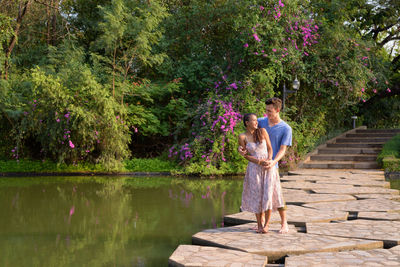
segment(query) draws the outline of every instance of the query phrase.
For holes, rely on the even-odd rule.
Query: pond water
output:
[[[191,236],[203,229],[223,226],[223,215],[239,212],[243,179],[239,178],[204,180],[200,179],[187,179],[171,177],[1,177],[0,182],[0,266],[166,266],[169,257],[179,244],[191,244]]]
[[[169,257],[179,244],[191,244],[191,236],[203,229],[223,226],[223,215],[239,212],[242,187],[242,178],[208,179],[187,179],[172,177],[1,177],[0,182],[0,266],[166,266]],[[391,181],[391,187],[400,189],[400,181]]]

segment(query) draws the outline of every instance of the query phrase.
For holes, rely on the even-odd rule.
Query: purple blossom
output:
[[[253,35],[253,36],[257,42],[261,42],[261,40],[255,32]]]

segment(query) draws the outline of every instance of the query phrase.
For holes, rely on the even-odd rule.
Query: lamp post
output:
[[[353,120],[352,123],[353,129],[357,128],[356,127],[356,124],[357,116],[352,116],[351,119]]]
[[[292,84],[292,88],[295,90],[287,90],[286,87],[285,82],[283,85],[283,93],[282,106],[282,110],[284,109],[285,105],[285,100],[288,94],[291,93],[296,93],[297,91],[300,87],[300,83],[297,78],[297,74],[296,77]]]

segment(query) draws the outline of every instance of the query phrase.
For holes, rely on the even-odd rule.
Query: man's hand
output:
[[[276,165],[275,161],[273,160],[268,160],[267,164],[264,166],[266,169],[269,169]]]
[[[239,146],[238,149],[238,151],[241,156],[245,156],[247,154],[247,150],[241,146]]]

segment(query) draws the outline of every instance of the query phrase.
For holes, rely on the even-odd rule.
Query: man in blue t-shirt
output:
[[[282,101],[278,98],[274,97],[266,100],[266,109],[267,117],[258,118],[258,127],[266,129],[268,133],[273,151],[273,157],[271,161],[266,161],[264,165],[266,168],[270,168],[275,165],[278,169],[278,162],[282,159],[286,152],[288,146],[292,146],[292,130],[290,126],[284,121],[280,117],[279,113],[281,109],[282,105]],[[287,233],[288,231],[285,208],[278,209],[281,219],[281,228],[280,233]],[[267,210],[265,214],[265,225],[268,225],[271,215],[271,210]],[[246,156],[246,151],[243,150],[243,148],[239,147],[239,152],[242,156]]]
[[[267,117],[258,118],[258,128],[264,128],[267,130],[271,143],[273,151],[273,160],[265,167],[269,168],[275,165],[278,169],[278,163],[283,157],[286,152],[287,146],[292,146],[292,128],[284,121],[280,117],[279,113],[282,105],[282,101],[278,98],[273,97],[266,100],[266,109]]]

